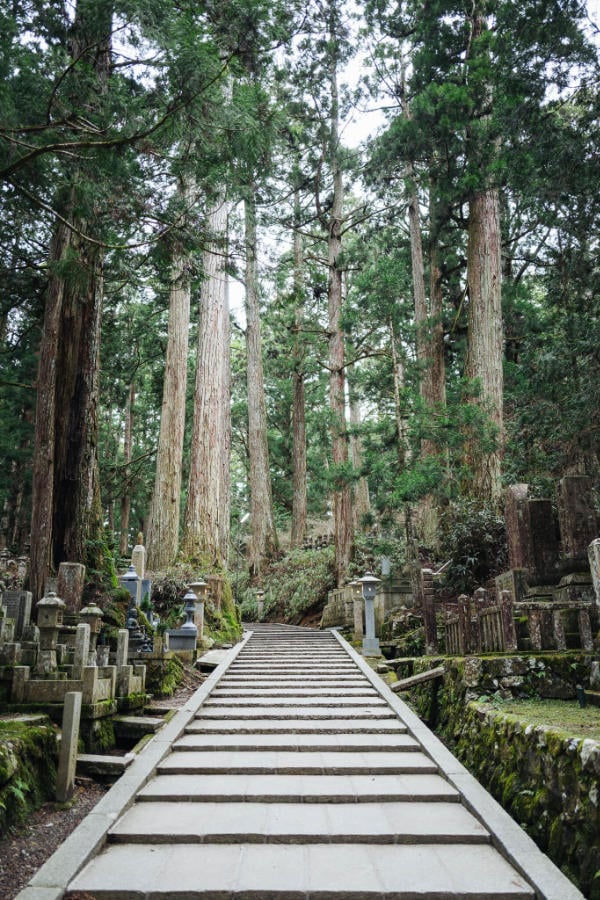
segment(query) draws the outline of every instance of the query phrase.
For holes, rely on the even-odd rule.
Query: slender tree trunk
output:
[[[249,480],[251,538],[248,551],[248,562],[251,575],[260,576],[265,564],[279,549],[274,521],[267,436],[267,421],[262,354],[257,256],[256,202],[253,186],[245,202],[245,228],[246,274],[245,280],[248,420]]]
[[[227,282],[225,267],[228,208],[224,190],[212,203],[207,213],[206,244],[203,254],[203,279],[200,294],[200,310],[189,484],[181,546],[183,555],[206,566],[226,564],[229,541],[229,463],[231,440],[230,395],[230,333]]]
[[[133,379],[129,386],[125,412],[124,434],[123,443],[124,471],[125,485],[120,503],[120,529],[119,552],[121,557],[126,557],[128,553],[129,541],[129,530],[131,507],[131,487],[130,483],[131,473],[130,467],[132,455],[134,408],[136,392]]]
[[[306,536],[307,526],[307,463],[304,349],[300,336],[304,317],[304,267],[302,238],[300,230],[299,168],[296,164],[294,203],[294,234],[293,245],[294,267],[294,290],[296,306],[294,327],[295,333],[293,351],[293,385],[292,418],[293,447],[292,451],[293,481],[291,540],[291,548],[301,547]]]
[[[468,378],[476,380],[479,388],[478,402],[488,416],[496,432],[494,442],[471,436],[467,446],[467,460],[472,472],[471,494],[499,508],[502,497],[501,475],[503,442],[503,337],[501,291],[501,236],[499,191],[492,182],[491,164],[495,155],[495,141],[488,136],[484,145],[470,132],[469,137],[470,164],[480,172],[480,187],[469,197],[469,221],[467,251],[467,278],[469,301],[466,373]],[[488,53],[487,47],[481,48],[481,39],[487,27],[481,3],[475,3],[472,16],[469,55]],[[480,100],[479,125],[489,117],[493,99],[490,87]]]
[[[149,512],[146,542],[148,568],[156,570],[172,565],[178,555],[183,453],[186,405],[187,369],[191,285],[190,268],[190,253],[182,241],[177,240],[173,246],[170,285],[169,317],[160,429],[157,451],[155,485]],[[194,184],[189,175],[179,179],[179,196],[186,211],[192,201]]]
[[[469,302],[468,341],[466,371],[467,378],[478,380],[480,392],[479,401],[496,429],[495,446],[491,448],[475,438],[470,441],[468,448],[468,460],[473,474],[472,491],[474,496],[490,501],[495,506],[500,505],[502,494],[501,476],[503,431],[503,340],[501,294],[501,250],[498,190],[493,187],[476,193],[470,200],[467,263]]]
[[[430,345],[431,363],[429,367],[429,383],[427,389],[427,393],[431,403],[441,410],[445,409],[446,403],[446,384],[443,314],[443,300],[439,237],[438,230],[439,203],[437,199],[435,185],[430,188],[429,218],[430,222],[429,257],[430,279],[430,314],[431,318]]]
[[[343,180],[339,154],[339,107],[336,51],[331,49],[329,74],[331,101],[330,134],[330,150],[333,181],[333,197],[329,224],[328,247],[328,315],[330,387],[330,404],[332,415],[332,457],[335,470],[335,482],[332,501],[335,545],[335,569],[336,583],[340,586],[345,582],[353,552],[353,522],[350,485],[345,474],[349,457],[345,405],[345,356],[344,335],[341,320],[343,301],[341,256],[342,248]],[[330,39],[334,41],[336,32],[334,18],[336,13],[334,2],[331,8]]]
[[[390,339],[392,354],[394,397],[394,402],[397,437],[399,467],[401,472],[405,469],[408,450],[408,434],[407,421],[402,402],[402,392],[405,387],[405,370],[404,361],[398,351],[393,323],[390,319]]]
[[[360,407],[355,393],[350,388],[350,423],[353,429],[350,441],[350,452],[353,469],[358,472],[363,466],[363,454],[362,441],[358,431],[361,425]],[[371,510],[367,478],[360,476],[355,483],[353,491],[353,506],[354,526],[355,530],[365,530],[365,524],[368,520]]]

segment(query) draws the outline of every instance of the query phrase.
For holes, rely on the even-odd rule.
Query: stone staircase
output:
[[[97,840],[99,852],[55,894],[22,891],[21,900],[51,900],[51,896],[105,900],[196,900],[268,900],[322,900],[472,898],[574,900],[582,897],[353,650],[335,634],[281,626],[255,626],[252,636],[215,677],[213,685],[168,747],[164,746],[147,778],[137,777],[137,786],[103,841]],[[120,781],[113,790],[127,791]]]

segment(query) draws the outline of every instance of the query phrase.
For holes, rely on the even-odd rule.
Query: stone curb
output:
[[[59,848],[37,872],[14,900],[61,900],[68,885],[76,875],[103,846],[109,830],[118,818],[133,802],[135,795],[151,778],[162,759],[170,752],[173,742],[180,737],[208,696],[251,637],[253,632],[247,632],[239,644],[232,648],[224,660],[179,710],[148,743],[126,772],[113,786]]]
[[[403,701],[395,695],[358,652],[335,630],[330,629],[334,635],[379,693],[404,722],[412,735],[420,742],[423,750],[439,766],[441,775],[460,792],[466,806],[491,833],[493,844],[532,886],[539,900],[585,900],[584,896],[560,870],[537,846],[534,842]]]

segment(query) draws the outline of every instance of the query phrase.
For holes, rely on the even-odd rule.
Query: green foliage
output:
[[[295,550],[282,559],[273,563],[263,578],[262,586],[265,591],[265,618],[272,618],[298,624],[308,612],[316,612],[323,608],[327,598],[327,593],[335,587],[333,566],[334,560],[333,548],[328,547],[320,550]],[[241,598],[241,608],[245,616],[255,611],[255,596],[251,590],[247,590]]]
[[[449,560],[450,564],[445,570],[444,587],[453,594],[471,593],[478,587],[483,586],[487,580],[506,570],[508,564],[505,526],[503,518],[494,511],[476,501],[466,501],[454,502],[445,509],[440,518],[440,552],[444,561]]]

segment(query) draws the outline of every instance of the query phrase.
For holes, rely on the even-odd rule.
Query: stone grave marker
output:
[[[77,613],[81,610],[82,597],[85,581],[85,574],[86,570],[84,565],[77,563],[61,562],[59,568],[56,593],[64,601],[67,613]]]
[[[18,641],[22,639],[23,629],[30,623],[32,602],[32,595],[30,591],[4,591],[2,595],[2,603],[6,610],[6,618],[15,620],[14,639]]]
[[[558,487],[558,507],[563,553],[567,559],[586,559],[589,545],[598,535],[598,529],[592,494],[592,483],[590,477],[583,475],[566,476],[560,480]]]

